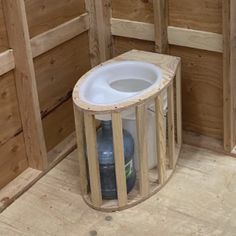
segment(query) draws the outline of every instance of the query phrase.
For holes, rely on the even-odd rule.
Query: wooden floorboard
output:
[[[88,235],[117,236],[121,235],[128,236],[141,236],[145,235],[152,236],[187,236],[191,235],[198,236],[236,236],[236,159],[212,152],[197,148],[185,145],[182,151],[180,160],[179,160],[176,171],[169,183],[157,194],[143,203],[137,206],[125,211],[113,213],[102,213],[91,209],[82,200],[78,187],[78,166],[76,156],[76,151],[71,154],[43,177],[30,189],[19,198],[0,215],[0,235],[54,235],[58,236],[63,235],[74,235],[78,236]]]

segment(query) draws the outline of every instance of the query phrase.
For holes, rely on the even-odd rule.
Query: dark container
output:
[[[115,172],[114,150],[113,148],[112,121],[102,121],[100,127],[97,132],[97,145],[99,162],[100,170],[100,175],[102,194],[102,199],[117,199],[117,192]],[[131,191],[135,184],[136,176],[136,172],[134,166],[134,141],[131,135],[128,131],[123,129],[124,156],[125,160],[125,168],[127,188],[127,194]]]

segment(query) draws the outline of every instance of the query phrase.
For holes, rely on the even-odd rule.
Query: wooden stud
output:
[[[85,148],[85,142],[84,123],[84,119],[83,112],[82,112],[74,105],[75,124],[76,128],[77,148],[79,164],[80,187],[82,195],[88,194],[87,193],[87,189],[88,185],[87,176],[86,159]]]
[[[168,151],[169,161],[169,165],[171,169],[174,169],[176,163],[175,156],[175,130],[174,111],[174,94],[173,83],[171,83],[168,88]]]
[[[159,184],[164,184],[167,178],[166,169],[166,134],[164,121],[163,102],[163,94],[161,94],[156,97],[155,101],[156,121],[156,135],[157,155],[157,162],[158,176]]]
[[[234,42],[236,35],[236,2],[232,0],[223,0],[223,39],[224,43],[223,52],[223,95],[224,101],[223,99],[224,119],[224,147],[226,151],[231,152],[234,147],[236,143],[235,136],[236,138],[235,129],[236,125],[234,108],[234,104],[236,100],[235,94],[236,88],[235,78],[236,70],[235,66],[236,60],[236,47]]]
[[[103,62],[111,58],[112,54],[112,48],[111,29],[111,25],[110,20],[111,22],[111,0],[95,0],[96,18],[97,26],[97,30],[99,46],[100,57],[100,61]]]
[[[167,30],[168,34],[168,44],[192,48],[200,49],[210,51],[222,53],[223,51],[223,39],[222,34],[216,33],[197,30],[182,28],[180,27],[168,26]],[[111,27],[112,35],[129,38],[139,39],[149,41],[155,41],[154,24],[127,20],[121,19],[112,18],[111,23]]]
[[[112,122],[113,142],[114,154],[115,160],[116,180],[117,189],[118,201],[119,207],[124,207],[127,203],[127,190],[126,181],[125,166],[123,136],[122,121],[120,113],[112,113]]]
[[[21,116],[24,134],[25,145],[30,167],[42,170],[47,168],[47,154],[43,132],[39,103],[34,70],[31,47],[26,16],[24,0],[2,0],[9,41],[9,46],[14,50],[15,64],[15,75],[17,92]]]
[[[93,204],[97,207],[101,206],[102,202],[101,185],[100,181],[99,162],[97,152],[96,134],[96,130],[95,119],[93,115],[86,113],[84,113],[85,132],[86,136],[87,149],[87,153],[89,172],[90,181],[91,195],[91,199]]]
[[[149,193],[149,183],[148,162],[147,137],[147,131],[146,108],[145,104],[142,104],[137,106],[136,111],[137,134],[138,146],[139,166],[139,187],[140,195],[143,196],[147,196]]]
[[[15,63],[13,54],[13,50],[11,49],[5,51],[1,53],[0,54],[0,66],[1,64],[0,71],[0,75],[2,75],[14,69],[15,67]]]
[[[111,0],[85,0],[87,12],[88,10],[90,17],[90,25],[89,36],[90,50],[91,62],[92,66],[94,66],[111,58],[112,43],[111,30],[111,22],[110,24],[111,16]]]
[[[99,64],[100,62],[99,50],[98,39],[97,30],[96,13],[94,0],[85,0],[86,9],[89,15],[90,20],[89,33],[89,40],[90,56],[91,66],[93,67]]]
[[[182,99],[181,82],[181,63],[180,63],[177,70],[176,75],[176,109],[176,117],[177,139],[177,143],[180,147],[182,144]]]
[[[155,42],[156,52],[162,53],[166,53],[168,50],[168,40],[167,36],[168,18],[168,1],[166,0],[153,0],[154,21],[155,33]]]
[[[63,43],[71,39],[88,30],[89,28],[89,18],[88,13],[85,13],[65,23],[58,26],[39,35],[31,39],[31,44],[33,57],[36,57],[42,54]]]

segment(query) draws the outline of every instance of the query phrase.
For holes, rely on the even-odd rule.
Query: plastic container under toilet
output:
[[[155,168],[157,166],[157,162],[156,137],[156,132],[154,128],[156,126],[155,115],[155,107],[154,103],[148,107],[147,116],[147,138],[146,143],[147,141],[148,162],[148,168],[151,169]],[[134,153],[135,169],[139,170],[138,148],[138,147],[136,121],[136,119],[135,112],[130,113],[127,117],[127,114],[123,119],[123,128],[130,132],[133,137],[135,145]],[[165,130],[166,128],[166,124],[167,118],[166,120],[167,114],[167,91],[164,95],[163,104],[164,102],[163,108],[164,114],[164,118]]]

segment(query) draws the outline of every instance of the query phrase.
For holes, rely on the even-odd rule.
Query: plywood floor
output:
[[[98,235],[107,236],[180,236],[190,235],[195,236],[215,236],[219,235],[226,236],[236,236],[236,159],[217,154],[188,146],[184,146],[177,168],[176,172],[171,180],[161,192],[143,203],[131,209],[121,212],[107,214],[95,211],[89,208],[83,201],[80,196],[78,189],[78,167],[75,151],[59,164],[22,196],[0,215],[0,235],[9,236],[14,235],[54,235],[58,236],[63,235],[69,236],[72,235],[81,236],[85,235],[92,236]]]

